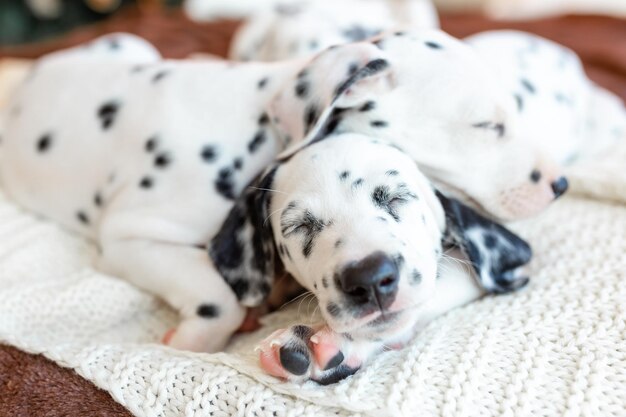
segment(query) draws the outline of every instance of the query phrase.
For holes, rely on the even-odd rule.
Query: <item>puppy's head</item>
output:
[[[372,42],[339,46],[322,52],[289,83],[273,102],[270,111],[287,142],[309,143],[331,134],[354,132],[385,139],[401,147],[419,163],[421,169],[442,189],[496,218],[507,220],[525,217],[539,212],[567,190],[567,181],[561,176],[557,167],[540,153],[524,135],[518,121],[524,106],[519,104],[519,91],[508,91],[501,86],[492,70],[469,46],[439,31],[422,31],[416,33],[402,32],[377,38]],[[522,84],[519,88],[533,88]]]
[[[258,296],[265,295],[278,262],[304,287],[316,295],[323,315],[333,330],[360,335],[387,335],[406,330],[415,322],[416,308],[427,300],[434,289],[445,219],[441,206],[429,184],[412,159],[394,147],[374,142],[366,136],[349,134],[316,143],[286,157],[246,192],[226,223],[237,224],[237,229],[229,226],[212,241],[212,254],[217,266],[245,303],[258,302]],[[230,262],[234,258],[241,262]]]

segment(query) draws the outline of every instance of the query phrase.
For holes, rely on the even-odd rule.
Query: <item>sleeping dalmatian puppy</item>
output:
[[[381,118],[394,108],[405,114],[406,97],[416,93],[415,62],[402,60],[406,53],[381,56],[382,50],[369,42],[328,49],[312,60],[234,65],[228,62],[162,61],[153,47],[133,36],[117,35],[99,40],[87,46],[53,54],[39,61],[1,117],[0,177],[4,188],[19,204],[94,240],[100,246],[99,268],[158,295],[179,311],[183,319],[169,341],[170,346],[199,351],[219,351],[244,321],[248,307],[259,306],[271,292],[275,274],[286,273],[319,298],[327,326],[314,330],[298,327],[273,336],[262,350],[262,364],[272,374],[296,380],[312,378],[326,384],[349,374],[387,343],[400,344],[413,334],[418,322],[481,295],[465,275],[466,288],[447,300],[433,297],[443,232],[458,245],[474,264],[482,291],[509,292],[527,284],[522,267],[530,259],[530,249],[521,239],[455,200],[435,196],[427,180],[416,167],[413,155],[400,149],[422,121],[409,118],[391,119],[396,134],[385,134],[387,123]],[[424,57],[446,46],[472,65],[473,55],[464,55],[465,46],[435,31],[426,39],[397,36],[382,40]],[[491,115],[493,103],[469,96],[459,101]],[[492,140],[491,133],[468,123],[467,132],[484,134],[481,140]],[[420,307],[431,299],[438,300],[422,317]],[[551,189],[549,180],[532,185],[536,190]],[[527,172],[520,176],[524,187],[531,183]],[[545,206],[555,196],[535,201]]]
[[[582,158],[589,158],[609,148],[617,141],[626,140],[626,111],[621,100],[588,79],[579,58],[571,50],[541,37],[517,31],[501,30],[481,33],[464,39],[491,68],[492,84],[497,84],[515,100],[517,111],[515,130],[528,141],[528,145],[539,149],[545,157],[562,165],[567,165]],[[234,59],[271,61],[306,56],[306,47],[292,48],[288,45],[303,45],[303,40],[313,37],[330,40],[324,44],[336,44],[348,41],[341,39],[342,30],[333,24],[342,10],[323,3],[322,9],[328,12],[325,16],[305,2],[294,16],[285,15],[267,8],[265,12],[252,15],[237,32],[231,47],[231,55]],[[476,125],[491,130],[502,137],[511,127],[498,122],[486,120]],[[356,16],[354,25],[360,25],[363,37],[378,31],[380,26]],[[407,25],[389,23],[383,30],[399,30]],[[315,22],[316,26],[308,25],[302,22]],[[566,184],[562,182],[560,188],[564,189]],[[351,18],[355,17],[350,13],[346,13]]]

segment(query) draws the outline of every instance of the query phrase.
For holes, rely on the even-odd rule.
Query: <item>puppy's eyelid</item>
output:
[[[506,132],[506,127],[504,123],[498,123],[487,121],[483,122],[481,122],[473,124],[472,127],[476,128],[487,129],[495,131],[497,134],[498,138],[502,138],[505,136]]]

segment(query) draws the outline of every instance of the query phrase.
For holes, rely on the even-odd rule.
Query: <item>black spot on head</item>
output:
[[[359,178],[353,182],[351,186],[353,187],[351,188],[355,188],[359,187],[364,184],[364,180],[363,178]]]
[[[350,176],[350,172],[348,171],[344,171],[340,173],[339,177],[341,180],[345,180]]]
[[[259,148],[266,140],[266,135],[264,131],[259,131],[254,137],[248,144],[248,149],[250,153],[252,153],[256,152]]]
[[[393,34],[396,36],[405,36],[406,34],[406,32],[402,31],[398,31]]]
[[[211,319],[219,317],[220,314],[220,310],[218,306],[214,304],[200,304],[196,310],[196,314],[200,317],[207,319]]]
[[[87,214],[83,211],[78,211],[76,214],[78,221],[84,225],[89,225],[90,221],[90,220]]]
[[[533,94],[536,92],[536,88],[535,87],[528,79],[523,78],[519,80],[521,81],[520,82],[525,89],[530,93]]]
[[[147,177],[147,176],[141,179],[139,184],[140,188],[147,189],[149,189],[153,187],[154,183],[153,179],[151,177]]]
[[[154,75],[152,79],[152,82],[156,84],[169,74],[171,72],[168,70],[161,70]]]
[[[367,101],[363,106],[359,108],[359,111],[362,112],[367,112],[373,110],[376,106],[376,102],[372,101]]]
[[[387,127],[388,126],[388,122],[380,120],[373,120],[375,121],[371,121],[370,124],[372,127],[379,128]]]
[[[44,153],[48,151],[49,150],[52,143],[52,134],[48,133],[43,135],[43,136],[39,138],[36,144],[36,148],[39,153]]]
[[[147,68],[147,67],[148,66],[139,64],[140,65],[135,65],[132,67],[131,68],[130,72],[133,73],[137,73],[141,72]]]
[[[235,185],[233,177],[233,172],[230,168],[226,167],[221,169],[218,173],[218,177],[214,182],[217,192],[223,197],[229,200],[235,200],[235,193],[234,189]]]
[[[164,169],[168,167],[171,163],[172,159],[170,155],[166,153],[160,153],[156,157],[155,156],[154,163],[157,168]]]
[[[376,217],[376,219],[383,222],[387,222],[388,221],[387,218],[381,216],[377,216],[379,217]]]
[[[298,98],[303,99],[307,98],[309,92],[310,86],[309,82],[304,80],[300,80],[296,85],[295,90],[295,94]]]
[[[438,43],[431,41],[426,41],[425,44],[428,47],[432,49],[442,49],[442,46]]]
[[[322,284],[323,288],[328,288],[329,286],[328,279],[325,277],[323,277],[322,280]]]
[[[234,169],[239,170],[241,170],[243,166],[243,158],[239,157],[238,157],[234,159],[233,164]]]
[[[417,285],[418,284],[422,281],[422,274],[416,269],[414,269],[411,274],[411,279],[410,283],[413,285]]]
[[[100,106],[97,112],[97,116],[100,118],[102,129],[106,130],[110,129],[113,125],[119,111],[120,105],[117,101],[110,101],[105,103]]]
[[[269,121],[269,117],[267,113],[265,112],[259,117],[258,122],[258,124],[261,125],[266,125]]]
[[[96,192],[93,199],[94,203],[97,207],[101,207],[103,203],[103,199],[101,194],[98,192]]]
[[[269,80],[268,76],[258,81],[257,85],[258,89],[259,89],[261,90],[265,88]]]
[[[201,158],[202,158],[204,162],[210,163],[214,162],[217,158],[218,155],[216,147],[213,145],[206,145],[202,148],[201,153]]]
[[[358,62],[354,62],[350,64],[348,68],[348,76],[351,76],[355,74],[358,70],[359,66]]]
[[[148,139],[145,144],[145,150],[150,153],[157,149],[158,142],[156,137],[152,137]]]
[[[331,302],[327,304],[326,309],[329,314],[333,317],[337,317],[339,316],[341,312],[341,308],[336,304],[332,302]]]
[[[497,245],[497,239],[495,235],[491,233],[486,233],[484,236],[484,243],[487,248],[492,249]]]
[[[343,245],[343,240],[341,239],[339,239],[335,242],[334,247],[337,248],[338,248]]]
[[[390,170],[386,172],[386,175],[391,176],[395,176],[399,175],[399,172],[398,171],[394,169],[395,170]]]

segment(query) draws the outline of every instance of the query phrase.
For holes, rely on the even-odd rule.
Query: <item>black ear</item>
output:
[[[219,272],[233,290],[241,304],[250,307],[259,306],[266,298],[270,292],[274,277],[276,253],[269,213],[272,183],[277,167],[273,167],[257,178],[242,192],[216,236],[212,239],[209,245],[209,254]]]
[[[445,211],[447,227],[446,234],[447,240],[455,246],[460,248],[469,259],[477,274],[479,283],[486,291],[494,293],[506,293],[518,290],[526,285],[530,279],[526,276],[523,267],[531,261],[532,251],[528,243],[501,225],[479,214],[474,210],[455,199],[449,198],[438,192],[436,193]]]

